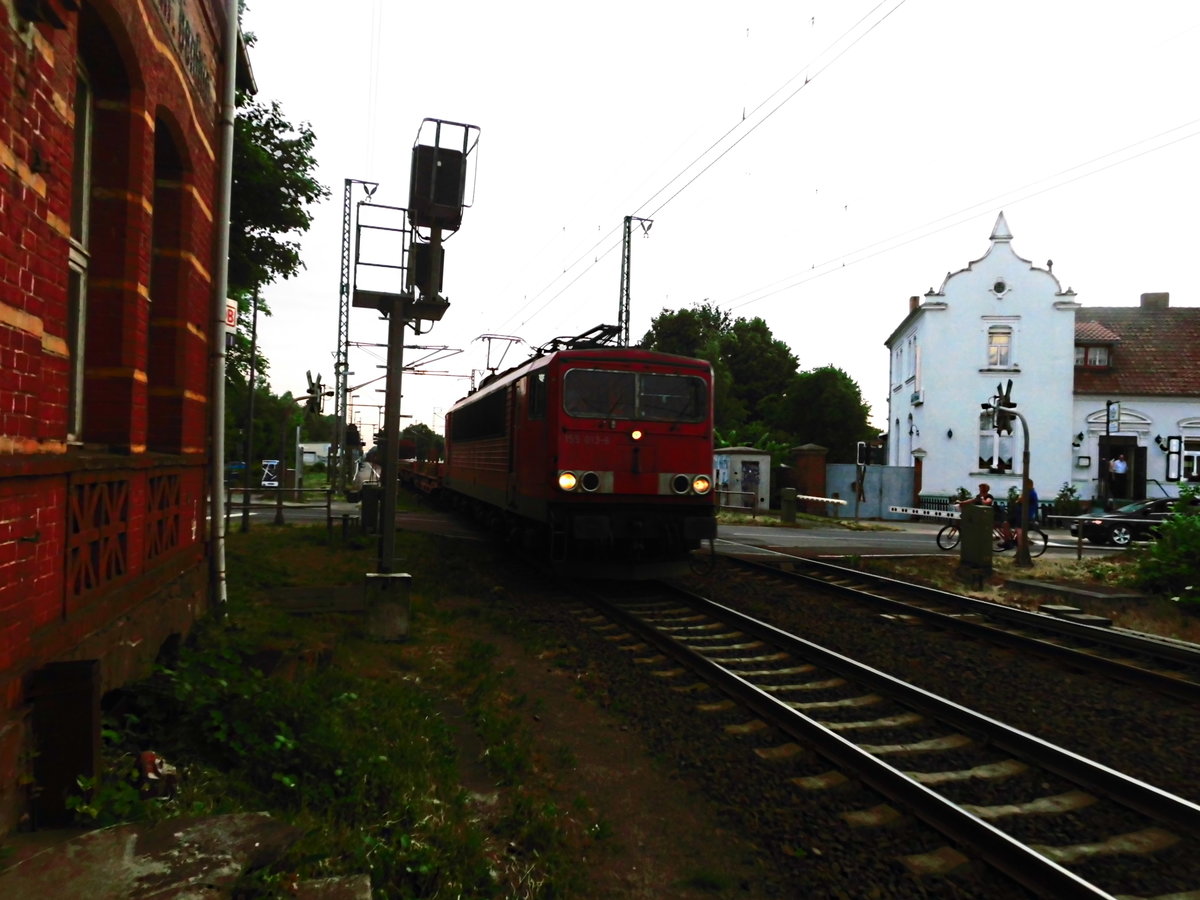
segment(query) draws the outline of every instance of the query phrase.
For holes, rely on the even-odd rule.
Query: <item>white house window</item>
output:
[[[991,415],[982,415],[980,421],[978,467],[980,471],[1005,472],[1013,470],[1013,450],[1014,440],[1012,435],[1000,435],[996,433]]]
[[[1109,364],[1109,348],[1105,346],[1094,346],[1076,345],[1075,350],[1075,366],[1106,368]]]
[[[990,326],[988,332],[988,368],[1010,368],[1012,364],[1012,328],[1008,326]]]
[[[1184,437],[1181,459],[1182,465],[1182,479],[1191,482],[1200,481],[1200,437]]]

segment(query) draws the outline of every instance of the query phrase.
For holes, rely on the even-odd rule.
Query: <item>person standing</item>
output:
[[[1123,499],[1127,498],[1126,489],[1126,484],[1128,468],[1127,462],[1123,454],[1119,454],[1111,463],[1112,485],[1113,493],[1114,497]]]

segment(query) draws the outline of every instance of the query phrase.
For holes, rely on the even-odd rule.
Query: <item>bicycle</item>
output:
[[[961,535],[958,522],[951,522],[938,531],[936,538],[937,545],[943,550],[952,550],[958,547],[961,540]],[[1040,529],[1032,525],[1026,530],[1029,550],[1031,558],[1040,557],[1048,547],[1048,536]],[[1015,539],[1006,537],[999,525],[992,528],[993,548],[994,552],[1002,552],[1016,547]]]

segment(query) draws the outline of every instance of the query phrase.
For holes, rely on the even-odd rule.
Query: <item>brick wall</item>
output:
[[[205,606],[207,573],[205,526],[210,319],[213,261],[220,31],[226,4],[217,0],[44,0],[24,7],[36,20],[23,19],[12,2],[0,2],[0,834],[30,810],[21,781],[38,740],[30,686],[44,666],[92,659],[100,692],[146,672],[163,642],[186,631]]]

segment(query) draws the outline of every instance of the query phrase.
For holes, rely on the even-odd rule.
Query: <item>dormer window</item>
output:
[[[1110,364],[1110,350],[1108,346],[1102,345],[1076,345],[1075,350],[1075,363],[1076,367],[1107,368]]]

